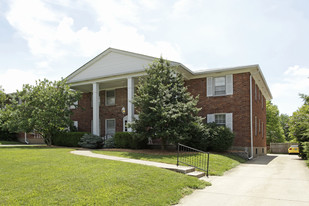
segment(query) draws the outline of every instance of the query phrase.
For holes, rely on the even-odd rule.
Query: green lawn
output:
[[[232,155],[210,154],[209,167],[209,175],[223,175],[224,172],[229,170],[238,165],[241,163],[245,162],[245,160],[237,156]],[[103,154],[107,155],[123,157],[137,159],[153,161],[167,163],[172,164],[176,164],[177,162],[177,155],[169,155],[149,154],[139,153],[129,152],[115,151],[93,150],[94,153]]]
[[[31,147],[0,147],[0,205],[169,205],[177,203],[181,197],[192,192],[195,188],[203,188],[208,184],[199,179],[159,168],[121,162],[74,155],[69,153],[71,149],[61,148]]]
[[[13,141],[8,141],[0,140],[0,145],[6,145],[19,144],[24,144],[24,143]]]

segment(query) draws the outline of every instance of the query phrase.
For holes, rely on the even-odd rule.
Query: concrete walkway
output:
[[[175,171],[186,174],[194,171],[194,168],[190,167],[180,166],[169,164],[156,162],[150,161],[140,160],[127,158],[121,157],[112,156],[100,154],[92,153],[91,151],[85,150],[75,150],[70,152],[73,154],[85,156],[97,158],[112,160],[126,162],[151,166],[167,169]]]
[[[184,206],[215,205],[213,206],[238,206],[242,205],[259,206],[283,206],[287,205],[302,206],[309,206],[309,170],[304,161],[300,159],[297,155],[267,155],[248,162],[237,167],[229,171],[222,176],[213,177],[205,180],[211,182],[213,185],[202,190],[197,190],[192,194],[182,199],[179,205]]]

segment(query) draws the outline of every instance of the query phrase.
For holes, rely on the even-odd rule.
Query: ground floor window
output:
[[[217,113],[215,114],[207,114],[207,123],[215,122],[218,125],[225,126],[231,130],[232,132],[233,130],[233,114],[231,113]]]
[[[114,135],[116,131],[116,123],[115,119],[106,119],[105,122],[105,134],[107,137],[111,136],[115,136]]]

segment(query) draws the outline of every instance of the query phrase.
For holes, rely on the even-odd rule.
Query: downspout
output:
[[[253,117],[252,112],[252,75],[250,75],[250,124],[251,140],[251,157],[248,158],[249,160],[253,159],[253,134],[252,119],[252,115]]]
[[[24,140],[26,144],[30,144],[29,143],[27,139],[27,133],[25,131],[24,136],[25,139]]]

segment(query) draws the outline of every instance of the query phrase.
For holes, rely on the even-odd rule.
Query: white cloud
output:
[[[39,75],[38,75],[36,71],[24,71],[17,69],[10,69],[3,73],[2,73],[0,77],[1,86],[5,89],[5,93],[12,93],[17,91],[15,90],[21,90],[23,85],[26,84],[31,84],[31,85],[35,84],[35,81],[39,79],[43,79],[43,77]]]
[[[134,4],[132,0],[121,0],[120,2],[95,0],[75,1],[61,3],[61,1],[52,2],[48,1],[30,0],[32,1],[14,0],[9,4],[9,10],[6,15],[8,21],[28,43],[31,52],[35,57],[39,57],[38,68],[48,68],[46,64],[42,67],[41,61],[51,63],[70,56],[83,56],[92,57],[109,47],[113,47],[150,55],[160,56],[162,53],[164,57],[179,61],[181,52],[178,46],[164,41],[158,41],[148,42],[143,34],[142,35],[135,25],[142,25],[140,17],[137,15],[139,10],[143,9],[143,7],[155,9],[157,4],[149,4],[142,1],[138,4]],[[72,13],[68,12],[68,9],[79,9],[86,8],[88,14],[94,16],[92,20],[97,22],[96,31],[87,27],[76,28],[74,22],[80,20],[73,17]],[[149,25],[144,25],[145,29]],[[82,16],[77,18],[83,18]]]
[[[299,97],[300,92],[301,93],[308,94],[309,90],[309,68],[303,67],[297,65],[290,67],[285,71],[283,75],[280,83],[276,83],[272,85],[271,84],[271,89],[274,99],[273,101],[276,105],[276,103],[280,103],[280,105],[278,105],[280,111],[288,111],[289,116],[290,115],[295,111],[302,105],[302,101]]]

